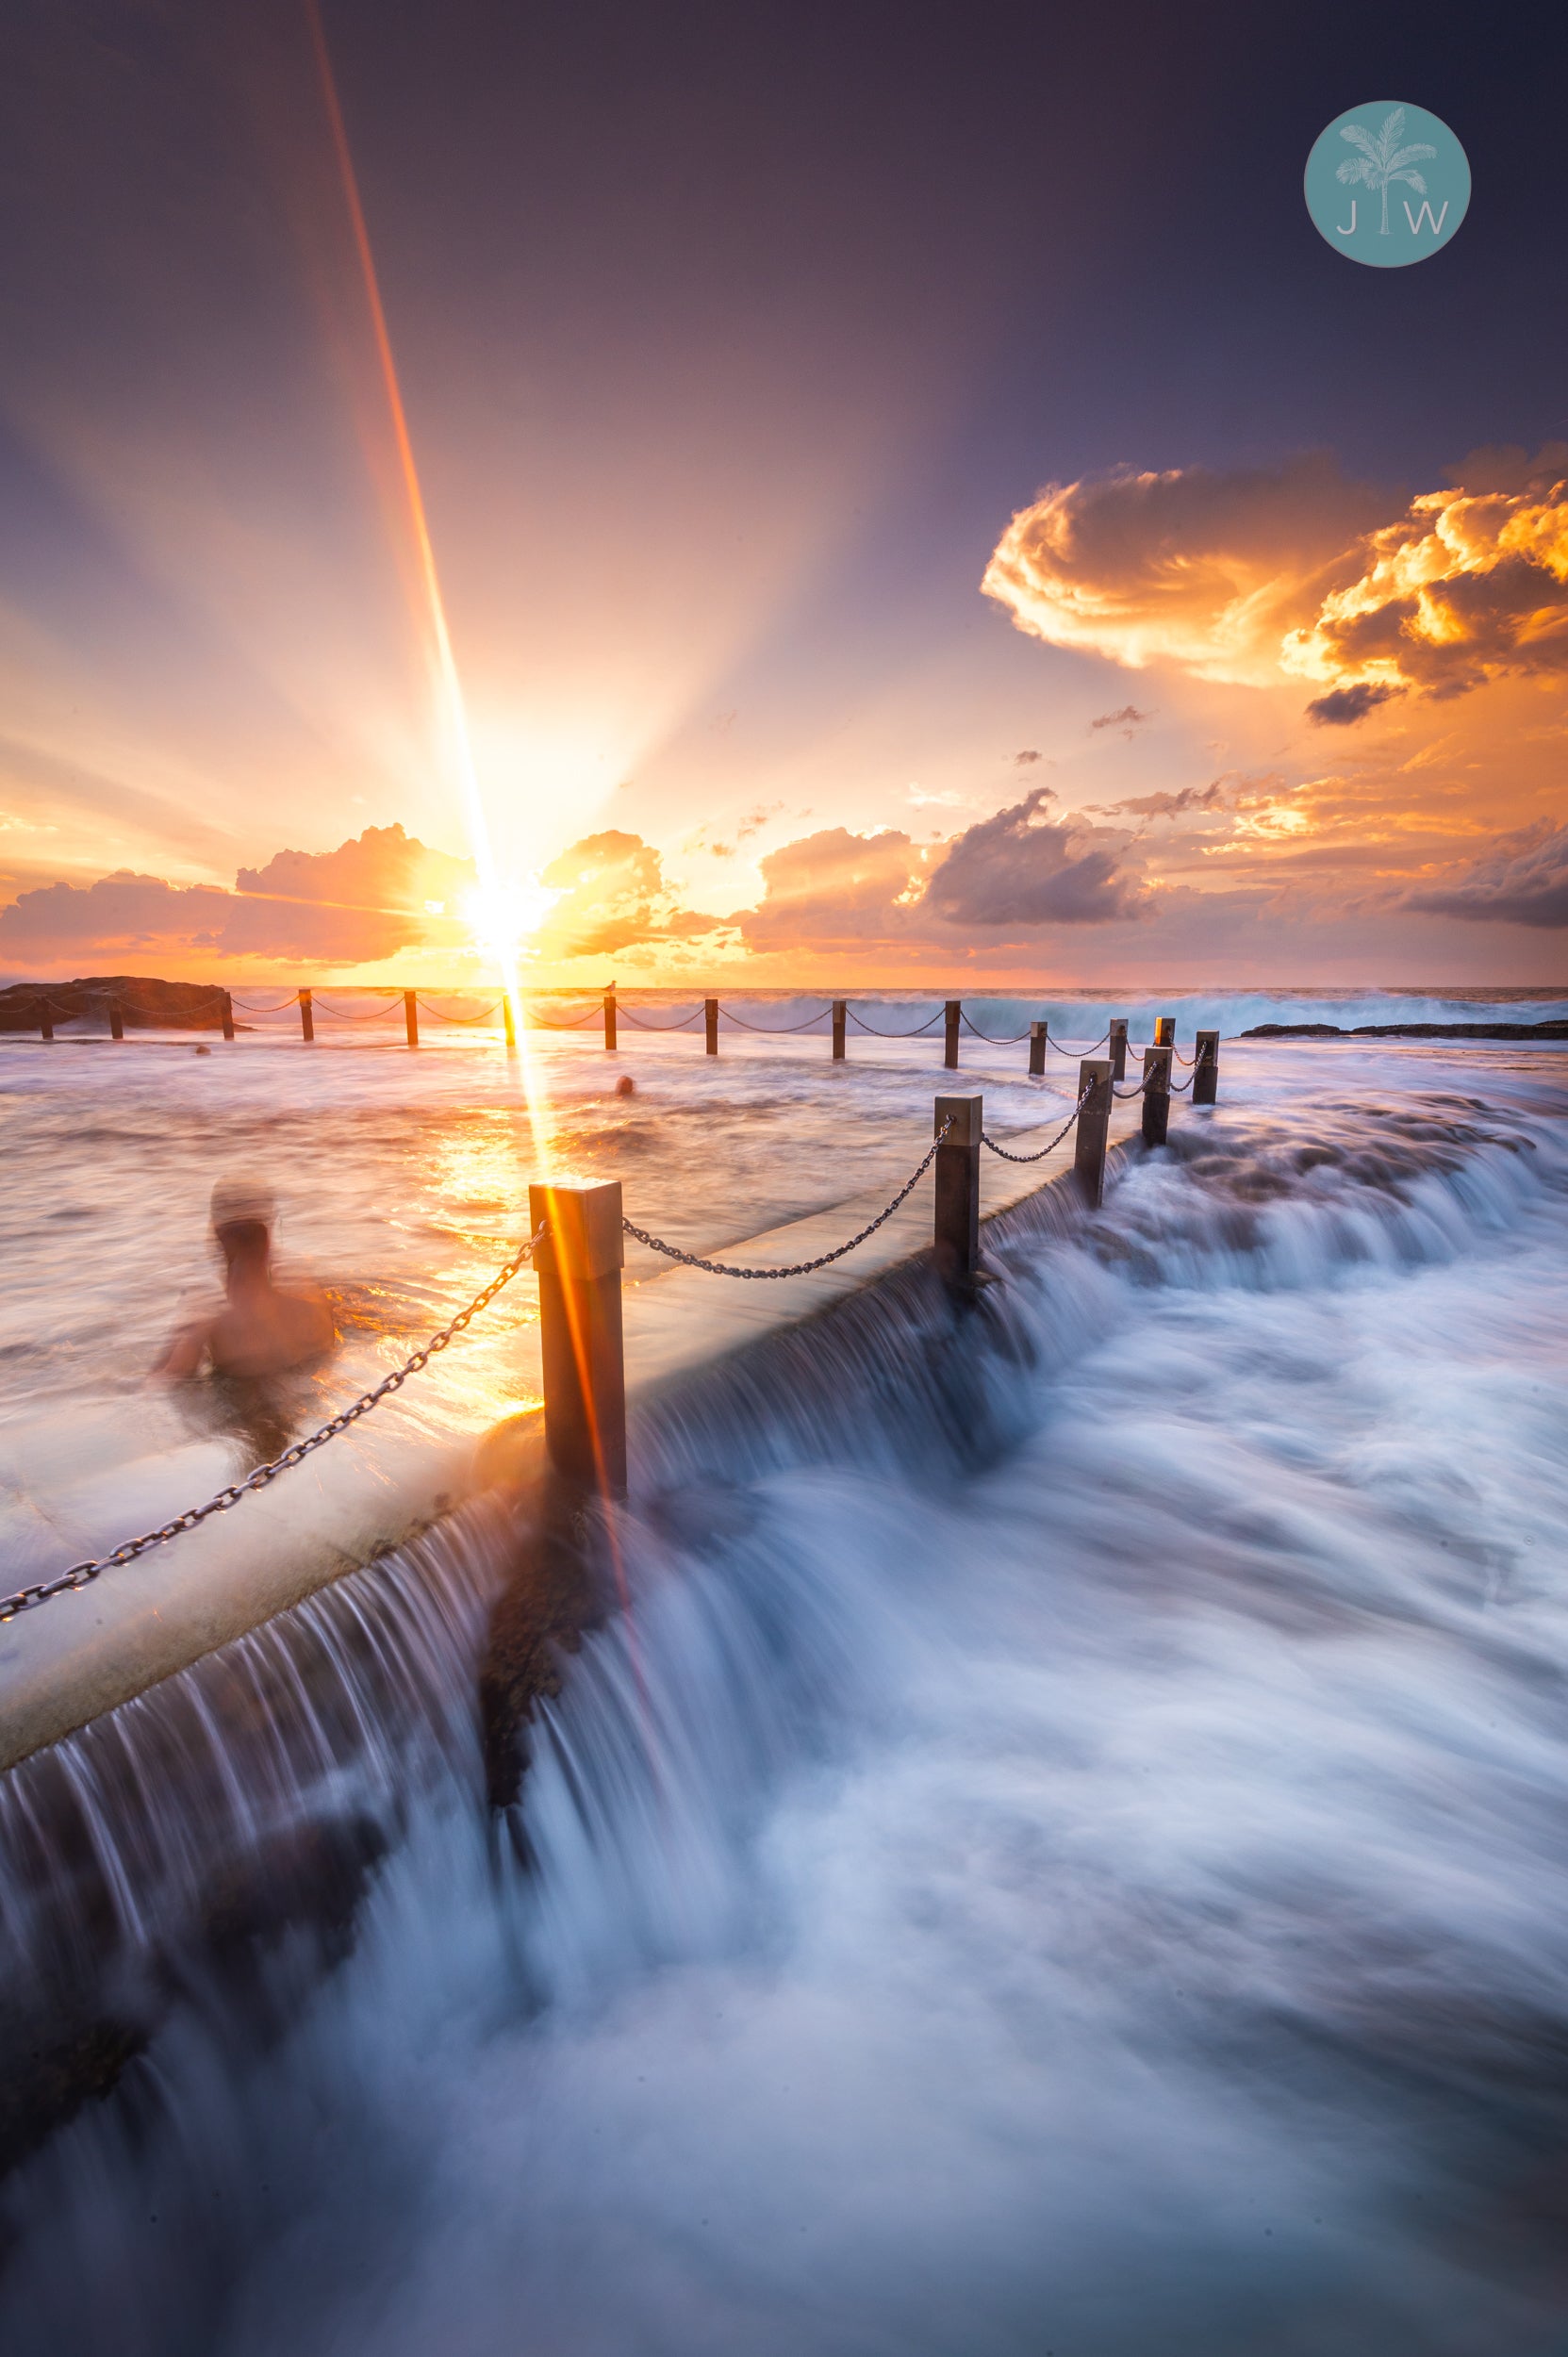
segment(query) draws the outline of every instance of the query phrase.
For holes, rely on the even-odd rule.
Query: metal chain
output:
[[[1098,1047],[1107,1044],[1110,1038],[1109,1030],[1087,1048],[1062,1047],[1048,1032],[1047,1045],[1060,1054],[1069,1059],[1090,1055]]]
[[[432,1006],[423,997],[417,994],[417,1005],[437,1024],[450,1027],[470,1027],[487,1023],[502,1008],[503,1001],[498,1000],[477,1014],[465,1017],[447,1014]]]
[[[925,1023],[910,1030],[902,1031],[890,1031],[883,1030],[865,1022],[851,1006],[847,1009],[849,1019],[856,1024],[858,1028],[873,1036],[887,1039],[898,1039],[917,1037],[930,1030],[939,1022],[943,1020],[943,1011],[939,1010]]]
[[[524,1020],[528,1028],[541,1028],[558,1030],[579,1028],[601,1014],[600,1007],[591,1005],[578,1016],[560,1022],[553,1022],[535,1014],[531,1008],[525,1010]]]
[[[809,1261],[782,1268],[751,1268],[720,1263],[686,1252],[641,1229],[623,1217],[623,1231],[648,1247],[682,1264],[713,1274],[741,1279],[776,1280],[813,1273],[843,1258],[881,1228],[902,1204],[930,1165],[954,1122],[951,1115],[944,1123],[916,1171],[882,1212],[848,1242]]]
[[[1012,1035],[991,1035],[983,1033],[972,1021],[965,1012],[961,1018],[973,1036],[990,1045],[1009,1045],[1019,1044],[1031,1035],[1027,1032]]]
[[[1082,1093],[1065,1125],[1049,1144],[1034,1153],[1024,1155],[1015,1154],[998,1144],[982,1130],[982,1143],[1000,1158],[1018,1164],[1032,1163],[1043,1160],[1060,1145],[1071,1129],[1093,1093],[1092,1083]]]
[[[528,1261],[546,1231],[542,1224],[483,1290],[436,1335],[371,1390],[276,1459],[256,1469],[242,1481],[227,1487],[200,1507],[189,1510],[159,1528],[126,1542],[105,1557],[76,1564],[49,1580],[24,1589],[0,1600],[0,1625],[58,1594],[82,1589],[107,1569],[122,1566],[236,1505],[248,1493],[264,1489],[282,1474],[356,1422],[451,1344]]]
[[[620,1017],[636,1028],[653,1031],[671,1031],[688,1028],[702,1017],[703,1011],[700,1006],[686,1016],[670,1023],[647,1022],[629,1008],[622,1006],[619,1011]]]
[[[731,1022],[749,1031],[766,1036],[772,1035],[782,1036],[801,1031],[823,1019],[823,1015],[832,1010],[825,1008],[795,1025],[775,1027],[751,1024],[727,1008],[721,1008]]]
[[[1143,1095],[1147,1083],[1140,1081],[1136,1086],[1126,1088],[1113,1087],[1113,1095],[1119,1099],[1127,1099]]]

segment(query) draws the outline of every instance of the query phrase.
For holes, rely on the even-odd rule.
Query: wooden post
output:
[[[846,1059],[847,1001],[843,999],[834,999],[832,1003],[832,1060],[842,1061]]]
[[[309,989],[302,989],[298,995],[301,1016],[303,1040],[308,1044],[314,1041],[312,993]]]
[[[107,997],[107,1004],[110,1036],[112,1041],[124,1041],[124,1023],[122,1007],[117,997],[111,995]]]
[[[616,1052],[618,1041],[616,990],[612,988],[603,994],[603,1046],[606,1052]]]
[[[937,1273],[949,1292],[971,1294],[979,1261],[979,1199],[982,1095],[937,1096],[934,1104],[934,1128],[939,1133],[949,1117],[952,1124],[936,1150],[934,1162],[934,1205],[933,1238]]]
[[[621,1274],[624,1253],[621,1186],[618,1181],[529,1187],[531,1230],[546,1229],[533,1260],[538,1280],[547,1452],[553,1470],[576,1488],[613,1498],[625,1496],[627,1465]]]
[[[1031,1077],[1043,1077],[1048,1032],[1048,1024],[1044,1021],[1032,1021],[1030,1029],[1029,1073]]]
[[[704,999],[705,1052],[711,1056],[717,1056],[718,1052],[718,1002],[716,997]]]
[[[517,1030],[512,1000],[503,982],[502,1003],[505,1049],[508,1055],[515,1055],[517,1051]]]
[[[233,1042],[236,1036],[233,1009],[232,995],[226,988],[220,993],[221,1007],[222,1032],[224,1041]]]
[[[51,1001],[45,997],[40,998],[39,1003],[41,1014],[41,1039],[46,1042],[53,1042],[55,1035],[52,1015]]]
[[[945,1043],[944,1064],[947,1069],[955,1070],[959,1067],[959,1030],[962,1012],[962,1000],[945,1002]]]
[[[409,1048],[417,1048],[420,1044],[416,995],[411,989],[404,992],[406,1040]]]
[[[1112,1019],[1109,1026],[1108,1050],[1113,1080],[1119,1083],[1125,1081],[1128,1043],[1128,1023],[1126,1019]]]
[[[1154,1045],[1174,1047],[1176,1040],[1176,1025],[1175,1018],[1170,1016],[1161,1016],[1156,1018],[1154,1031]]]
[[[1217,1096],[1219,1032],[1216,1029],[1197,1031],[1192,1101],[1194,1105],[1214,1105]]]
[[[1162,1146],[1166,1142],[1170,1101],[1170,1079],[1173,1050],[1169,1046],[1161,1044],[1145,1048],[1143,1060],[1144,1090],[1142,1112],[1142,1134],[1145,1145],[1150,1146]]]
[[[1098,1210],[1102,1202],[1106,1152],[1112,1103],[1113,1064],[1109,1059],[1081,1060],[1077,1096],[1081,1098],[1089,1094],[1078,1115],[1074,1172],[1090,1209]]]

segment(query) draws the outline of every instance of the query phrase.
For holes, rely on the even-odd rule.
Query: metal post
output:
[[[717,1056],[718,1052],[718,1002],[716,997],[704,999],[705,1052],[711,1056]]]
[[[959,1067],[959,1030],[963,1001],[945,1001],[945,1045],[944,1064],[947,1069],[955,1070]]]
[[[1126,1019],[1112,1019],[1109,1026],[1108,1050],[1113,1080],[1119,1083],[1125,1080],[1128,1042],[1128,1023]]]
[[[503,1031],[505,1049],[508,1055],[515,1055],[517,1051],[517,1030],[512,999],[503,984]]]
[[[846,1058],[847,1000],[836,999],[832,1002],[832,1060],[842,1061]]]
[[[1098,1209],[1102,1201],[1105,1162],[1112,1101],[1112,1064],[1109,1059],[1081,1060],[1077,1097],[1087,1098],[1078,1114],[1075,1154],[1075,1174],[1090,1209]]]
[[[616,1051],[618,1041],[616,993],[613,988],[603,994],[603,1047],[608,1052]]]
[[[1145,1146],[1157,1146],[1166,1143],[1170,1099],[1170,1079],[1173,1050],[1168,1045],[1157,1045],[1145,1048],[1143,1060],[1144,1090],[1142,1109],[1142,1135]]]
[[[124,1041],[124,1022],[121,1003],[115,996],[109,996],[107,1002],[110,1036],[112,1041]]]
[[[231,1043],[236,1038],[232,996],[228,989],[221,991],[221,1015],[223,1038]]]
[[[416,996],[414,991],[408,990],[404,992],[406,1040],[409,1048],[417,1048],[420,1045]]]
[[[41,1039],[46,1042],[52,1042],[55,1036],[53,1024],[51,1003],[45,997],[39,1000],[41,1012]]]
[[[301,1016],[303,1040],[308,1044],[314,1041],[312,993],[309,989],[302,989],[298,995]]]
[[[972,1292],[979,1262],[979,1202],[982,1095],[937,1096],[934,1105],[934,1128],[939,1134],[947,1121],[952,1122],[935,1153],[933,1242],[938,1274],[949,1292]]]
[[[605,1182],[529,1187],[531,1230],[546,1229],[533,1260],[538,1281],[547,1453],[554,1473],[583,1490],[610,1497],[625,1496],[627,1477],[625,1389],[620,1274],[624,1257],[620,1182]]]
[[[1154,1031],[1154,1045],[1174,1047],[1176,1040],[1176,1025],[1175,1018],[1170,1016],[1161,1016],[1156,1018]]]
[[[1048,1043],[1048,1027],[1046,1021],[1032,1021],[1030,1030],[1029,1073],[1031,1077],[1043,1077],[1045,1069],[1045,1060]]]
[[[1217,1093],[1219,1035],[1218,1030],[1197,1030],[1196,1037],[1196,1054],[1192,1097],[1193,1105],[1212,1105],[1216,1102]]]

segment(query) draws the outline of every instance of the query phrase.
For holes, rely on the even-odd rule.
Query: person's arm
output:
[[[210,1345],[210,1321],[200,1320],[191,1322],[176,1330],[154,1368],[153,1373],[170,1381],[185,1380],[199,1372]]]

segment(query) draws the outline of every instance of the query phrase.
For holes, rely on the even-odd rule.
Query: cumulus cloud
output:
[[[327,853],[279,852],[260,869],[240,869],[234,891],[208,885],[175,886],[159,878],[122,870],[83,886],[63,882],[29,890],[0,911],[0,955],[44,964],[71,959],[201,953],[209,957],[353,964],[383,960],[431,938],[433,901],[444,908],[475,882],[472,864],[430,849],[396,825],[366,832]],[[454,922],[445,930],[461,937],[464,929]]]
[[[908,833],[893,828],[863,836],[840,827],[819,831],[765,856],[759,863],[766,888],[764,902],[737,918],[749,947],[787,949],[794,942],[873,944],[909,931],[909,911],[919,896],[924,871],[919,854]]]
[[[969,828],[955,841],[933,877],[923,898],[928,907],[957,924],[988,928],[1105,922],[1140,914],[1145,895],[1119,868],[1114,851],[1095,842],[1094,832],[1074,821],[1055,822],[1040,814],[1049,789],[1036,789],[1017,803]]]
[[[609,829],[574,843],[543,871],[541,883],[560,895],[535,944],[541,954],[567,957],[598,954],[658,941],[680,941],[716,931],[724,920],[681,908],[676,891],[665,881],[660,853],[635,833]]]
[[[1085,649],[1135,668],[1164,660],[1207,679],[1268,685],[1297,677],[1323,688],[1308,709],[1318,724],[1349,725],[1399,693],[1454,697],[1503,677],[1568,675],[1568,445],[1550,444],[1532,460],[1512,449],[1474,453],[1451,486],[1420,494],[1391,518],[1388,503],[1365,486],[1346,483],[1327,457],[1304,457],[1277,470],[1132,471],[1050,486],[1010,521],[982,584],[1023,630],[1053,644]]]
[[[767,889],[764,902],[735,918],[748,947],[761,950],[805,945],[883,946],[900,948],[963,946],[978,931],[1025,940],[1049,927],[1102,923],[1141,915],[1147,898],[1118,863],[1123,835],[1113,838],[1077,819],[1052,819],[1042,807],[1053,799],[1049,788],[1040,788],[966,830],[946,846],[921,848],[899,829],[861,836],[842,828],[822,831],[768,855],[760,864]]]
[[[1507,922],[1541,929],[1568,928],[1568,827],[1529,829],[1501,839],[1487,855],[1468,864],[1448,884],[1422,889],[1407,894],[1402,905],[1412,910],[1477,921]]]
[[[1048,642],[1099,653],[1136,668],[1163,659],[1214,680],[1262,683],[1278,679],[1281,639],[1318,612],[1333,567],[1356,537],[1387,516],[1373,492],[1344,481],[1329,458],[1312,455],[1274,470],[1216,471],[1199,468],[1155,472],[1120,469],[1104,477],[1047,486],[1032,504],[1015,515],[986,568],[982,589],[1010,612],[1017,627]]]

